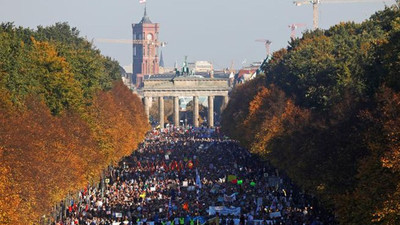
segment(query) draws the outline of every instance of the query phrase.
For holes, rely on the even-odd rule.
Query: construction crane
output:
[[[266,52],[266,56],[267,58],[270,54],[270,46],[272,42],[270,40],[264,39],[258,39],[254,41],[259,42],[263,42],[265,44]]]
[[[297,23],[296,24],[292,24],[288,26],[291,30],[291,38],[292,40],[296,38],[296,29],[300,27],[305,27],[306,25],[307,24]]]
[[[299,6],[307,4],[312,4],[313,6],[313,28],[314,30],[318,28],[319,19],[318,10],[318,5],[321,3],[349,3],[368,2],[377,2],[392,1],[390,0],[301,0],[297,1],[292,2],[297,6]]]

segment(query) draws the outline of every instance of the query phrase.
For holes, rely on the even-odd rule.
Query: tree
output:
[[[119,66],[117,62],[103,56],[86,40],[78,36],[79,32],[65,24],[59,24],[46,28],[39,27],[37,31],[2,23],[0,27],[0,224],[36,224],[41,216],[49,214],[53,206],[63,200],[68,193],[75,192],[86,185],[99,179],[99,175],[106,166],[119,160],[132,152],[143,138],[149,127],[140,99],[120,82]]]
[[[232,138],[239,140],[243,145],[248,146],[249,143],[247,141],[244,137],[244,130],[240,128],[246,118],[249,111],[248,107],[250,103],[258,92],[263,86],[265,83],[265,76],[261,76],[242,85],[238,85],[230,94],[230,100],[226,109],[222,112],[222,116],[221,121],[222,130]]]
[[[396,7],[390,7],[376,13],[368,20],[360,24],[352,23],[341,23],[326,30],[308,31],[300,39],[292,40],[287,48],[274,53],[272,58],[264,67],[265,81],[258,86],[251,82],[238,87],[232,93],[231,101],[227,109],[223,114],[223,130],[242,144],[283,171],[302,189],[318,198],[327,208],[334,209],[339,222],[343,224],[399,224],[400,169],[399,136],[399,112],[400,106],[398,93],[400,89],[399,44],[400,10]]]
[[[82,106],[82,95],[79,83],[75,80],[74,76],[70,71],[69,65],[64,58],[58,56],[58,53],[55,48],[46,42],[39,42],[32,38],[33,46],[32,51],[30,51],[28,68],[32,68],[27,72],[26,76],[30,76],[34,77],[35,81],[39,83],[35,93],[44,98],[46,103],[54,115],[55,114],[59,114],[66,108],[77,109]]]

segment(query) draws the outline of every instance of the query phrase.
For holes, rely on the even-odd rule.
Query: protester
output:
[[[289,224],[329,224],[331,218],[323,214],[309,202],[305,195],[297,190],[279,174],[277,170],[239,146],[237,142],[224,137],[217,131],[203,127],[202,128],[178,129],[173,128],[160,130],[154,130],[148,134],[144,143],[130,156],[122,160],[118,167],[110,167],[106,174],[104,188],[90,186],[79,193],[79,202],[72,204],[67,210],[68,217],[64,220],[64,224],[117,225],[127,224],[166,225],[194,225],[206,223],[209,218],[214,218],[211,223],[228,225]]]

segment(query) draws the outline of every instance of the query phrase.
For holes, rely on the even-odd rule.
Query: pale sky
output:
[[[295,6],[292,0],[147,0],[147,12],[152,22],[160,23],[160,41],[165,41],[169,43],[163,50],[165,66],[173,66],[176,60],[180,66],[186,54],[189,61],[202,60],[212,61],[216,68],[230,67],[232,59],[236,68],[240,68],[245,58],[247,63],[264,60],[266,54],[264,44],[260,42],[255,42],[256,39],[268,39],[272,41],[271,50],[274,51],[287,46],[290,36],[290,30],[288,26],[293,23],[306,23],[308,29],[312,29],[312,5]],[[139,23],[143,15],[144,5],[139,4],[139,0],[0,0],[0,17],[2,22],[13,22],[17,26],[35,28],[39,25],[45,26],[60,22],[67,22],[73,27],[77,27],[82,36],[90,40],[99,38],[116,39],[131,39],[132,33],[131,23]],[[350,21],[361,22],[368,18],[376,11],[384,9],[385,3],[390,6],[396,0],[358,0],[358,3],[323,3],[319,5],[320,21],[320,28],[327,28],[342,21]],[[94,43],[102,53],[115,59],[123,66],[131,64],[132,60],[132,46],[128,44]],[[297,35],[301,35],[302,28],[297,31]]]

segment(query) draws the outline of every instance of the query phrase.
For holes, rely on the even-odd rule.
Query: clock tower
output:
[[[145,6],[144,15],[140,22],[136,24],[132,24],[133,36],[133,81],[136,85],[136,87],[140,87],[143,83],[144,75],[150,75],[159,73],[159,66],[158,49],[159,43],[158,39],[159,31],[159,23],[152,23],[147,15],[146,8]]]

